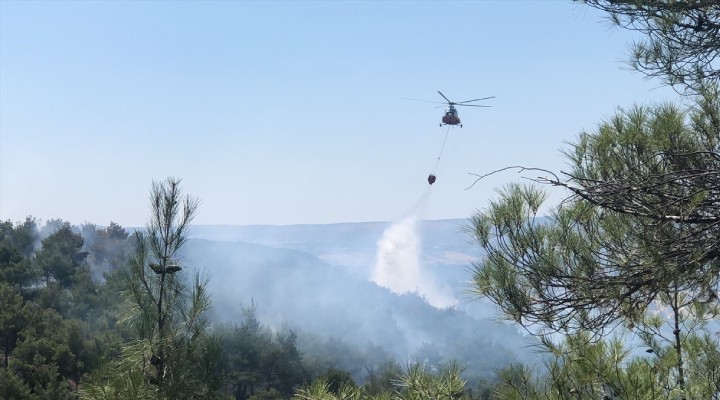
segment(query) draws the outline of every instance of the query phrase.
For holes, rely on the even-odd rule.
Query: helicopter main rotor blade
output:
[[[469,100],[461,102],[455,103],[458,104],[467,103],[472,102],[484,100],[495,98],[495,96],[488,96],[490,97],[478,98],[480,99]]]
[[[418,99],[408,98],[403,98],[401,99],[407,100],[423,102],[431,103],[436,104],[446,104],[442,102],[432,101]]]
[[[457,103],[454,105],[459,106],[464,106],[479,107],[483,107],[488,108],[493,106],[490,105],[481,105],[465,104],[461,104]]]
[[[438,92],[448,103],[452,105],[452,104],[456,104],[454,103],[447,98],[443,93],[438,90]]]

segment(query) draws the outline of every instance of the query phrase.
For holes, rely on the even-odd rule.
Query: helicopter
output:
[[[443,117],[439,126],[441,127],[444,125],[457,126],[459,125],[462,129],[462,124],[457,111],[456,106],[490,107],[492,107],[488,105],[466,104],[467,103],[495,98],[495,96],[492,96],[476,99],[459,102],[454,102],[448,99],[442,92],[438,91],[439,94],[445,99],[448,106]],[[444,104],[446,103],[430,101],[413,99],[407,99],[410,100],[420,101],[440,104]]]
[[[442,118],[442,122],[438,125],[441,127],[444,125],[458,125],[462,128],[462,124],[455,106],[463,106],[486,107],[492,107],[488,105],[465,104],[468,103],[478,101],[491,99],[496,96],[492,96],[476,99],[459,102],[453,102],[448,99],[442,92],[438,91],[439,94],[447,101],[448,107],[445,111],[445,114]]]

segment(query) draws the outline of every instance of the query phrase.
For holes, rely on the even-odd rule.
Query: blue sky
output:
[[[128,227],[145,224],[150,183],[168,176],[182,177],[185,190],[203,200],[195,224],[277,224],[391,221],[402,217],[430,190],[420,213],[425,219],[466,218],[486,205],[502,183],[521,180],[514,171],[495,175],[466,190],[475,179],[467,173],[484,173],[514,164],[560,170],[565,166],[558,150],[584,130],[591,130],[617,108],[660,101],[678,101],[673,91],[628,70],[623,62],[633,35],[611,27],[602,13],[570,1],[486,1],[438,2],[322,1],[318,2],[16,1],[0,1],[0,219],[18,221],[29,215],[105,225],[112,220]],[[425,177],[433,170],[447,128],[437,127],[444,109],[402,98],[440,100],[437,89],[456,101],[495,95],[490,108],[462,108],[459,113],[465,127],[452,129],[436,172],[438,180],[429,190]]]

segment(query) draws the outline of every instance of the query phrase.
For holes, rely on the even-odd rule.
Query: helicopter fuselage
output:
[[[445,114],[442,118],[442,122],[439,126],[446,125],[459,125],[462,127],[461,121],[460,120],[456,109],[452,104],[445,110]]]

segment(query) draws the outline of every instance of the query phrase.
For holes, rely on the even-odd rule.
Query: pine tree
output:
[[[130,327],[134,333],[134,340],[124,347],[122,357],[103,367],[83,394],[88,398],[118,399],[132,396],[139,398],[189,399],[196,398],[211,399],[217,397],[222,381],[219,340],[209,332],[205,315],[210,306],[210,299],[206,290],[207,282],[196,273],[193,278],[189,290],[184,281],[177,251],[186,243],[189,225],[196,213],[199,201],[189,196],[183,196],[179,179],[169,178],[162,182],[154,182],[150,193],[151,211],[148,224],[144,231],[136,235],[136,246],[125,277],[126,305],[120,321]]]

